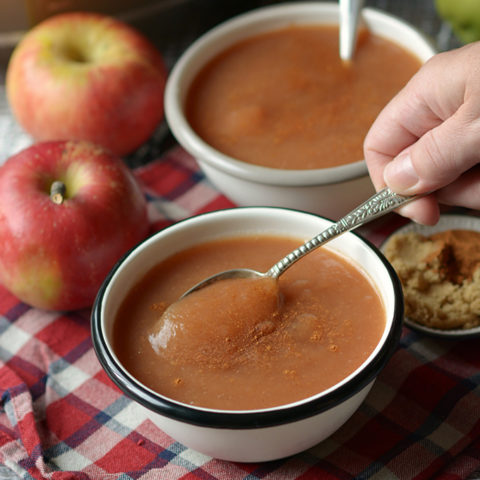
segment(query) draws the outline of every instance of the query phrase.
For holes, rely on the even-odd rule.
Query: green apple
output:
[[[464,43],[468,43],[480,40],[480,0],[435,0],[435,4],[438,14],[446,21],[450,24],[453,31],[458,38]]]

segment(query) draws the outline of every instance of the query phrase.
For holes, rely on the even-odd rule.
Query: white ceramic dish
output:
[[[317,213],[336,220],[374,193],[364,160],[338,167],[312,170],[283,170],[252,165],[227,156],[209,146],[191,128],[184,115],[184,104],[189,87],[197,74],[206,63],[225,48],[241,40],[259,33],[295,24],[338,24],[339,8],[337,3],[319,2],[281,4],[258,9],[236,17],[219,25],[202,36],[185,51],[170,73],[165,90],[165,114],[171,131],[181,145],[196,158],[198,164],[212,183],[240,206],[259,205],[288,207]],[[423,62],[436,53],[430,42],[414,28],[402,20],[376,10],[365,8],[362,13],[365,24],[374,33],[394,41],[413,53]]]
[[[248,462],[265,461],[288,456],[309,448],[328,437],[350,417],[362,402],[373,384],[376,377],[395,350],[399,339],[403,317],[403,300],[400,283],[392,267],[376,248],[355,234],[348,232],[333,240],[326,246],[347,257],[365,271],[377,287],[385,305],[386,315],[386,327],[380,342],[372,354],[355,372],[333,387],[305,400],[275,408],[245,411],[226,411],[195,407],[174,401],[156,393],[132,377],[122,366],[112,348],[112,326],[118,308],[127,293],[156,263],[177,252],[196,244],[218,238],[249,234],[273,234],[310,239],[332,223],[328,220],[310,214],[286,209],[262,207],[247,207],[214,212],[187,219],[159,232],[136,247],[119,262],[107,278],[98,295],[92,312],[92,336],[97,355],[106,372],[125,394],[133,399],[138,408],[144,408],[151,420],[170,436],[189,447],[210,456],[233,461]]]
[[[460,214],[442,214],[437,224],[433,226],[426,226],[411,222],[401,227],[391,234],[382,244],[380,248],[383,252],[386,243],[392,235],[400,233],[415,232],[424,235],[430,235],[439,232],[452,229],[461,229],[472,230],[480,232],[480,217]],[[405,317],[404,321],[406,325],[415,330],[426,334],[432,336],[444,338],[457,339],[470,338],[480,336],[480,326],[468,329],[458,329],[444,330],[428,327],[420,324],[412,319]]]

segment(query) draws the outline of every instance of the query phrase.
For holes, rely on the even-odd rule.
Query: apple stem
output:
[[[50,189],[50,197],[52,201],[56,204],[62,204],[65,198],[66,188],[65,184],[61,181],[56,181],[52,182]]]

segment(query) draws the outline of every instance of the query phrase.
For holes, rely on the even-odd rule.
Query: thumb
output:
[[[436,127],[428,131],[413,144],[403,151],[394,159],[385,166],[384,173],[384,181],[390,188],[398,193],[412,195],[435,191],[453,182],[463,173],[480,161],[480,127],[459,109],[455,114]]]

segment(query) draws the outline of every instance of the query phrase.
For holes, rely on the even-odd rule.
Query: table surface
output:
[[[341,429],[316,447],[290,458],[262,464],[240,464],[215,460],[186,448],[155,427],[111,382],[101,368],[93,351],[90,337],[89,310],[67,313],[45,312],[26,306],[0,286],[0,479],[229,479],[396,479],[480,479],[480,364],[477,340],[450,341],[426,336],[404,327],[399,347],[360,408]],[[162,124],[149,142],[125,160],[132,168],[149,202],[149,213],[153,232],[194,214],[236,206],[206,180],[193,159],[175,143],[166,126]],[[226,18],[259,5],[274,3],[267,1],[179,1],[171,0],[142,16],[131,16],[126,19],[145,32],[163,53],[169,69],[190,42],[207,29]],[[405,18],[430,37],[439,50],[455,48],[459,43],[436,15],[432,1],[371,0],[366,4]],[[0,85],[0,163],[32,142],[16,123],[9,110],[2,81]],[[393,214],[360,231],[377,246],[404,220]],[[4,46],[0,51],[0,80],[3,80],[10,49]]]

